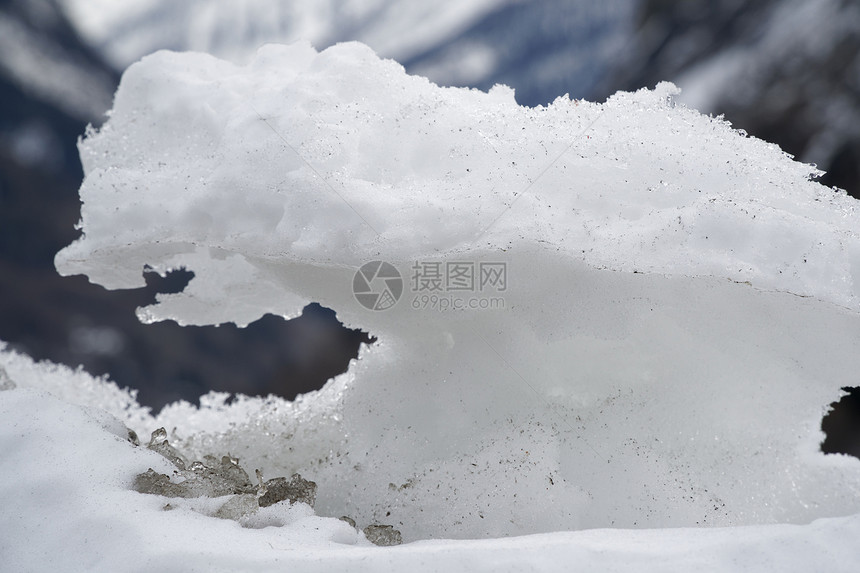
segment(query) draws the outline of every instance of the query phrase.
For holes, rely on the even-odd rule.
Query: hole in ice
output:
[[[168,403],[181,400],[199,404],[199,397],[211,391],[237,393],[253,396],[277,395],[290,400],[301,394],[320,389],[329,379],[346,371],[351,360],[357,357],[360,345],[373,343],[376,339],[360,329],[348,329],[337,319],[335,311],[312,302],[304,308],[300,316],[291,320],[269,314],[241,329],[232,323],[216,326],[179,326],[172,322],[155,323],[147,326],[162,331],[165,336],[174,337],[177,343],[176,352],[182,352],[185,347],[192,355],[205,357],[202,363],[191,363],[175,372],[169,379],[160,379],[158,383],[138,388],[140,402],[157,410]]]
[[[244,329],[233,326],[183,327],[171,321],[142,325],[135,314],[135,308],[154,304],[157,295],[181,292],[195,275],[191,270],[179,268],[160,273],[151,268],[143,268],[146,286],[135,289],[110,291],[91,283],[84,276],[62,277],[55,283],[21,283],[20,288],[32,291],[33,305],[26,303],[0,321],[0,338],[12,348],[39,360],[48,360],[75,368],[80,366],[94,376],[106,375],[120,386],[136,389],[140,403],[158,412],[166,404],[181,400],[197,403],[200,396],[212,390],[253,395],[274,394],[288,399],[319,388],[330,378],[345,371],[351,359],[356,357],[361,343],[372,343],[372,338],[362,331],[345,329],[336,317],[335,312],[315,304],[308,305],[299,317],[291,321],[268,315]]]
[[[193,272],[188,270],[184,267],[167,271],[164,275],[159,274],[146,264],[143,275],[146,282],[147,292],[152,296],[154,301],[155,294],[170,294],[182,292],[194,276]]]
[[[846,387],[842,390],[847,393],[839,400],[831,404],[831,410],[824,416],[821,427],[826,436],[821,445],[821,451],[826,454],[838,453],[851,455],[860,458],[860,387]]]

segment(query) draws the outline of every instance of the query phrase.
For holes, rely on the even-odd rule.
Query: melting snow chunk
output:
[[[859,369],[860,228],[854,199],[810,181],[818,172],[719,120],[673,104],[674,85],[614,95],[604,105],[561,98],[544,108],[519,107],[508,88],[479,91],[438,87],[358,44],[343,44],[318,53],[305,43],[288,46],[267,46],[245,67],[197,54],[159,52],[128,68],[107,125],[80,142],[86,177],[81,189],[83,237],[56,256],[61,273],[82,273],[111,289],[139,286],[143,269],[185,268],[195,274],[185,290],[140,311],[144,320],[174,319],[184,323],[249,322],[266,313],[295,317],[311,300],[337,310],[343,324],[362,328],[378,338],[345,375],[292,404],[270,399],[221,403],[214,396],[198,410],[180,403],[163,410],[157,423],[176,429],[175,443],[195,458],[227,450],[268,474],[301,475],[319,485],[315,507],[325,515],[349,514],[364,523],[396,522],[407,540],[438,536],[485,537],[593,527],[655,527],[800,522],[860,510],[860,468],[820,456],[820,419],[827,406]]]
[[[172,444],[159,432],[149,446],[175,464],[182,480],[153,469],[141,478],[148,489],[170,491],[173,485],[236,495],[228,500],[183,499],[209,515],[237,516],[248,527],[306,523],[314,511],[304,504],[278,504],[277,499],[311,499],[320,515],[347,515],[376,526],[364,535],[386,543],[438,537],[481,538],[589,528],[693,528],[698,525],[745,526],[712,534],[737,552],[698,546],[709,556],[742,554],[749,533],[762,540],[819,539],[821,531],[855,531],[860,505],[860,460],[820,454],[820,418],[842,387],[855,385],[860,365],[860,224],[854,199],[811,181],[818,172],[719,120],[673,104],[674,85],[614,95],[604,105],[561,98],[543,108],[518,107],[509,88],[479,91],[438,87],[355,43],[317,52],[305,43],[264,47],[246,67],[198,54],[159,52],[130,67],[123,77],[109,121],[79,144],[86,177],[81,190],[83,236],[56,256],[63,274],[83,273],[109,289],[141,286],[143,269],[186,268],[195,275],[184,291],[160,296],[157,304],[139,311],[145,321],[173,319],[186,324],[248,323],[266,313],[295,317],[311,300],[337,310],[340,319],[377,337],[346,374],[296,401],[209,394],[198,407],[177,402],[153,417],[106,383],[69,375],[68,399],[108,409],[139,433],[170,427]],[[250,514],[245,479],[222,454],[227,451],[268,475],[292,475],[264,483],[273,504]],[[704,539],[694,528],[672,532],[617,533],[626,540]],[[27,378],[18,360],[3,352],[5,366],[18,384],[51,386],[52,377]],[[601,553],[616,533],[604,531],[578,537],[598,540],[577,555]],[[333,518],[332,537],[354,544],[357,531]],[[386,273],[356,274],[368,264]],[[214,476],[240,488],[213,486]],[[835,556],[851,550],[829,544]]]

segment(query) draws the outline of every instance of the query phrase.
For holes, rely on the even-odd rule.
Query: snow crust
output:
[[[365,328],[380,340],[363,351],[348,373],[296,401],[209,394],[198,408],[179,402],[152,416],[114,385],[0,351],[0,364],[18,387],[0,396],[26,452],[62,433],[59,427],[24,416],[44,400],[75,425],[95,430],[83,414],[26,387],[53,391],[67,402],[106,410],[141,435],[166,426],[171,443],[192,458],[228,453],[267,475],[299,474],[317,483],[317,515],[393,524],[411,545],[383,554],[340,548],[325,554],[326,565],[368,558],[366,566],[458,563],[458,569],[527,563],[548,570],[576,563],[660,567],[697,564],[726,569],[741,555],[776,571],[856,561],[860,482],[859,460],[819,453],[821,416],[860,367],[857,281],[858,225],[854,199],[810,181],[814,168],[794,162],[779,149],[673,102],[674,86],[616,94],[603,105],[560,98],[547,108],[520,108],[507,87],[484,92],[438,87],[357,44],[343,44],[319,53],[306,44],[264,47],[246,67],[198,54],[157,53],[128,68],[107,124],[81,141],[83,238],[57,254],[57,269],[64,274],[84,273],[109,289],[140,286],[145,264],[161,272],[184,266],[196,274],[186,289],[140,311],[143,321],[172,319],[191,324],[248,323],[268,312],[293,317],[311,300],[334,309],[347,326]],[[505,263],[508,277],[494,308],[441,311],[408,284],[415,262]],[[401,300],[386,311],[369,311],[352,294],[356,270],[373,259],[398,267],[406,284]],[[139,504],[120,482],[140,471],[142,454],[132,453],[97,482]],[[290,547],[293,563],[323,555],[297,543],[304,529],[287,524],[276,548]],[[112,517],[126,523],[157,523],[158,539],[192,535],[169,527],[153,506],[138,517]],[[415,542],[426,538],[486,538],[603,527],[659,529],[557,533],[511,540]],[[259,536],[236,555],[262,563],[272,555]],[[332,548],[334,520],[319,520],[315,548]],[[245,540],[250,533],[220,523],[211,527]],[[215,535],[212,556],[238,544]],[[35,499],[14,506],[24,516]]]
[[[549,107],[518,107],[510,89],[499,86],[487,94],[473,90],[436,87],[424,78],[406,75],[398,63],[379,59],[367,48],[353,42],[318,53],[307,44],[263,47],[253,62],[244,68],[201,54],[158,53],[129,68],[116,95],[110,123],[80,144],[86,179],[82,187],[84,238],[57,255],[60,273],[84,273],[110,289],[143,286],[142,264],[173,268],[184,264],[201,274],[218,267],[222,278],[197,277],[190,291],[227,283],[226,276],[254,272],[250,257],[284,264],[320,260],[327,266],[358,267],[370,254],[391,261],[474,251],[498,252],[520,239],[535,241],[599,267],[621,270],[724,277],[770,289],[788,290],[854,308],[858,304],[856,201],[808,180],[817,170],[792,161],[775,146],[734,131],[724,122],[672,104],[675,87],[662,83],[654,92],[618,93],[603,105],[560,98]],[[298,312],[280,300],[261,302],[254,296],[249,304],[265,311]],[[227,304],[223,319],[246,323],[263,313],[249,307],[242,317]],[[156,307],[150,317],[194,321],[191,310],[160,312]],[[221,322],[210,313],[200,322]]]

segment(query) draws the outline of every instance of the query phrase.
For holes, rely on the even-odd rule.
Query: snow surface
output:
[[[347,326],[364,328],[379,338],[345,374],[295,401],[208,394],[199,408],[179,402],[152,416],[115,384],[1,351],[0,364],[17,388],[0,393],[9,460],[0,476],[4,515],[3,553],[25,565],[58,563],[62,537],[74,557],[95,559],[114,570],[131,554],[142,570],[173,563],[177,569],[281,566],[436,569],[647,570],[684,568],[785,570],[847,569],[860,558],[860,460],[820,454],[820,418],[860,368],[857,267],[860,245],[855,200],[808,180],[815,170],[717,120],[673,104],[674,85],[616,95],[602,105],[560,98],[547,108],[520,108],[507,87],[483,92],[434,86],[358,44],[343,44],[319,53],[306,44],[264,47],[246,67],[198,54],[156,53],[125,72],[109,122],[79,144],[86,177],[81,189],[83,237],[56,256],[62,274],[84,273],[109,289],[140,286],[145,264],[161,272],[184,266],[196,274],[186,289],[140,311],[142,320],[246,324],[267,313],[295,317],[312,300],[334,309]],[[129,491],[134,475],[165,461],[125,441],[123,423],[144,437],[160,426],[168,429],[171,443],[191,459],[228,453],[267,476],[299,474],[318,483],[316,517],[295,508],[267,518],[283,526],[253,531],[210,516],[212,508],[187,504],[162,513],[166,500]],[[410,284],[415,262],[506,263],[507,283],[493,292],[501,307],[442,311]],[[390,262],[406,280],[402,299],[387,311],[367,311],[352,294],[356,269],[372,259]],[[335,517],[397,526],[407,546],[378,549]],[[27,478],[47,485],[21,491]]]
[[[611,529],[551,533],[503,539],[419,541],[395,548],[376,548],[341,520],[314,516],[308,506],[279,504],[261,511],[257,522],[247,527],[210,515],[223,500],[179,500],[139,494],[130,490],[134,476],[150,467],[169,473],[169,464],[159,455],[128,442],[122,422],[102,411],[73,405],[53,395],[76,398],[69,388],[97,390],[120,411],[130,397],[112,385],[59,365],[37,364],[23,356],[4,350],[0,360],[20,384],[14,389],[0,383],[0,447],[5,455],[0,470],[0,498],[4,506],[0,519],[0,551],[3,571],[275,571],[292,570],[309,571],[526,571],[653,571],[706,569],[712,571],[761,570],[786,571],[850,571],[857,558],[856,540],[860,530],[860,515],[817,520],[805,526],[783,525],[713,528],[631,530]],[[52,393],[34,388],[50,381]]]

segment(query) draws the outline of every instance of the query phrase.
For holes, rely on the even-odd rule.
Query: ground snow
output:
[[[160,455],[127,442],[118,419],[70,404],[41,390],[22,387],[0,392],[0,447],[5,455],[0,470],[0,498],[4,507],[0,521],[0,551],[3,571],[283,571],[382,570],[443,571],[621,571],[654,571],[681,570],[736,571],[741,563],[746,570],[801,571],[849,571],[857,559],[856,540],[860,532],[860,515],[817,520],[805,526],[782,525],[722,528],[630,530],[608,529],[541,534],[514,538],[467,541],[421,541],[395,548],[376,548],[343,521],[312,516],[297,506],[279,504],[248,527],[205,515],[206,508],[130,491],[134,475],[151,466],[168,473],[169,465]],[[42,375],[52,376],[55,366],[29,363],[27,370],[34,381]],[[4,351],[0,359],[23,366],[27,359]],[[168,502],[178,507],[169,511],[163,509]]]
[[[51,540],[68,528],[117,538],[109,549],[90,549],[110,566],[135,553],[135,563],[233,567],[240,563],[264,568],[279,559],[305,569],[392,566],[421,570],[601,567],[736,569],[737,561],[771,570],[844,569],[860,556],[853,540],[860,526],[860,461],[819,453],[821,416],[860,369],[857,268],[860,245],[855,200],[808,180],[814,169],[794,162],[775,147],[733,131],[726,123],[673,104],[674,86],[615,95],[602,105],[562,98],[545,108],[520,108],[507,87],[481,91],[439,88],[354,43],[317,53],[306,44],[264,47],[246,68],[199,54],[158,53],[129,68],[121,82],[109,123],[83,140],[82,238],[57,255],[57,268],[64,274],[84,273],[109,289],[140,286],[144,264],[162,272],[183,265],[196,274],[186,289],[140,311],[143,320],[246,324],[267,312],[293,317],[311,300],[333,308],[348,326],[364,328],[379,338],[344,375],[301,399],[203,397],[200,408],[179,402],[152,416],[111,383],[0,351],[0,362],[17,388],[0,393],[5,436],[23,460],[4,465],[52,482],[71,482],[70,491],[44,499],[78,505],[43,526]],[[152,461],[152,453],[122,441],[122,428],[67,404],[104,409],[142,436],[165,426],[173,444],[191,459],[228,453],[267,476],[299,474],[318,483],[316,514],[395,525],[409,545],[379,550],[336,519],[281,516],[282,527],[252,530],[183,509],[160,513],[165,500],[128,492],[128,483]],[[410,279],[423,264],[506,264],[506,282],[478,291],[422,292]],[[402,273],[405,288],[398,303],[385,311],[367,311],[352,294],[357,268],[372,259],[388,261]],[[44,502],[19,492],[18,476],[5,474],[0,484],[15,519],[32,527]],[[91,455],[65,468],[49,460],[76,447],[75,433],[115,451],[108,464]],[[494,308],[441,311],[442,299],[499,301]],[[23,564],[34,557],[21,553],[26,527],[2,538]],[[590,530],[481,541],[425,541],[429,538],[491,538],[575,529]],[[121,498],[128,513],[104,512],[101,496]],[[88,554],[82,539],[67,542],[79,559]],[[28,387],[56,392],[63,403]]]

